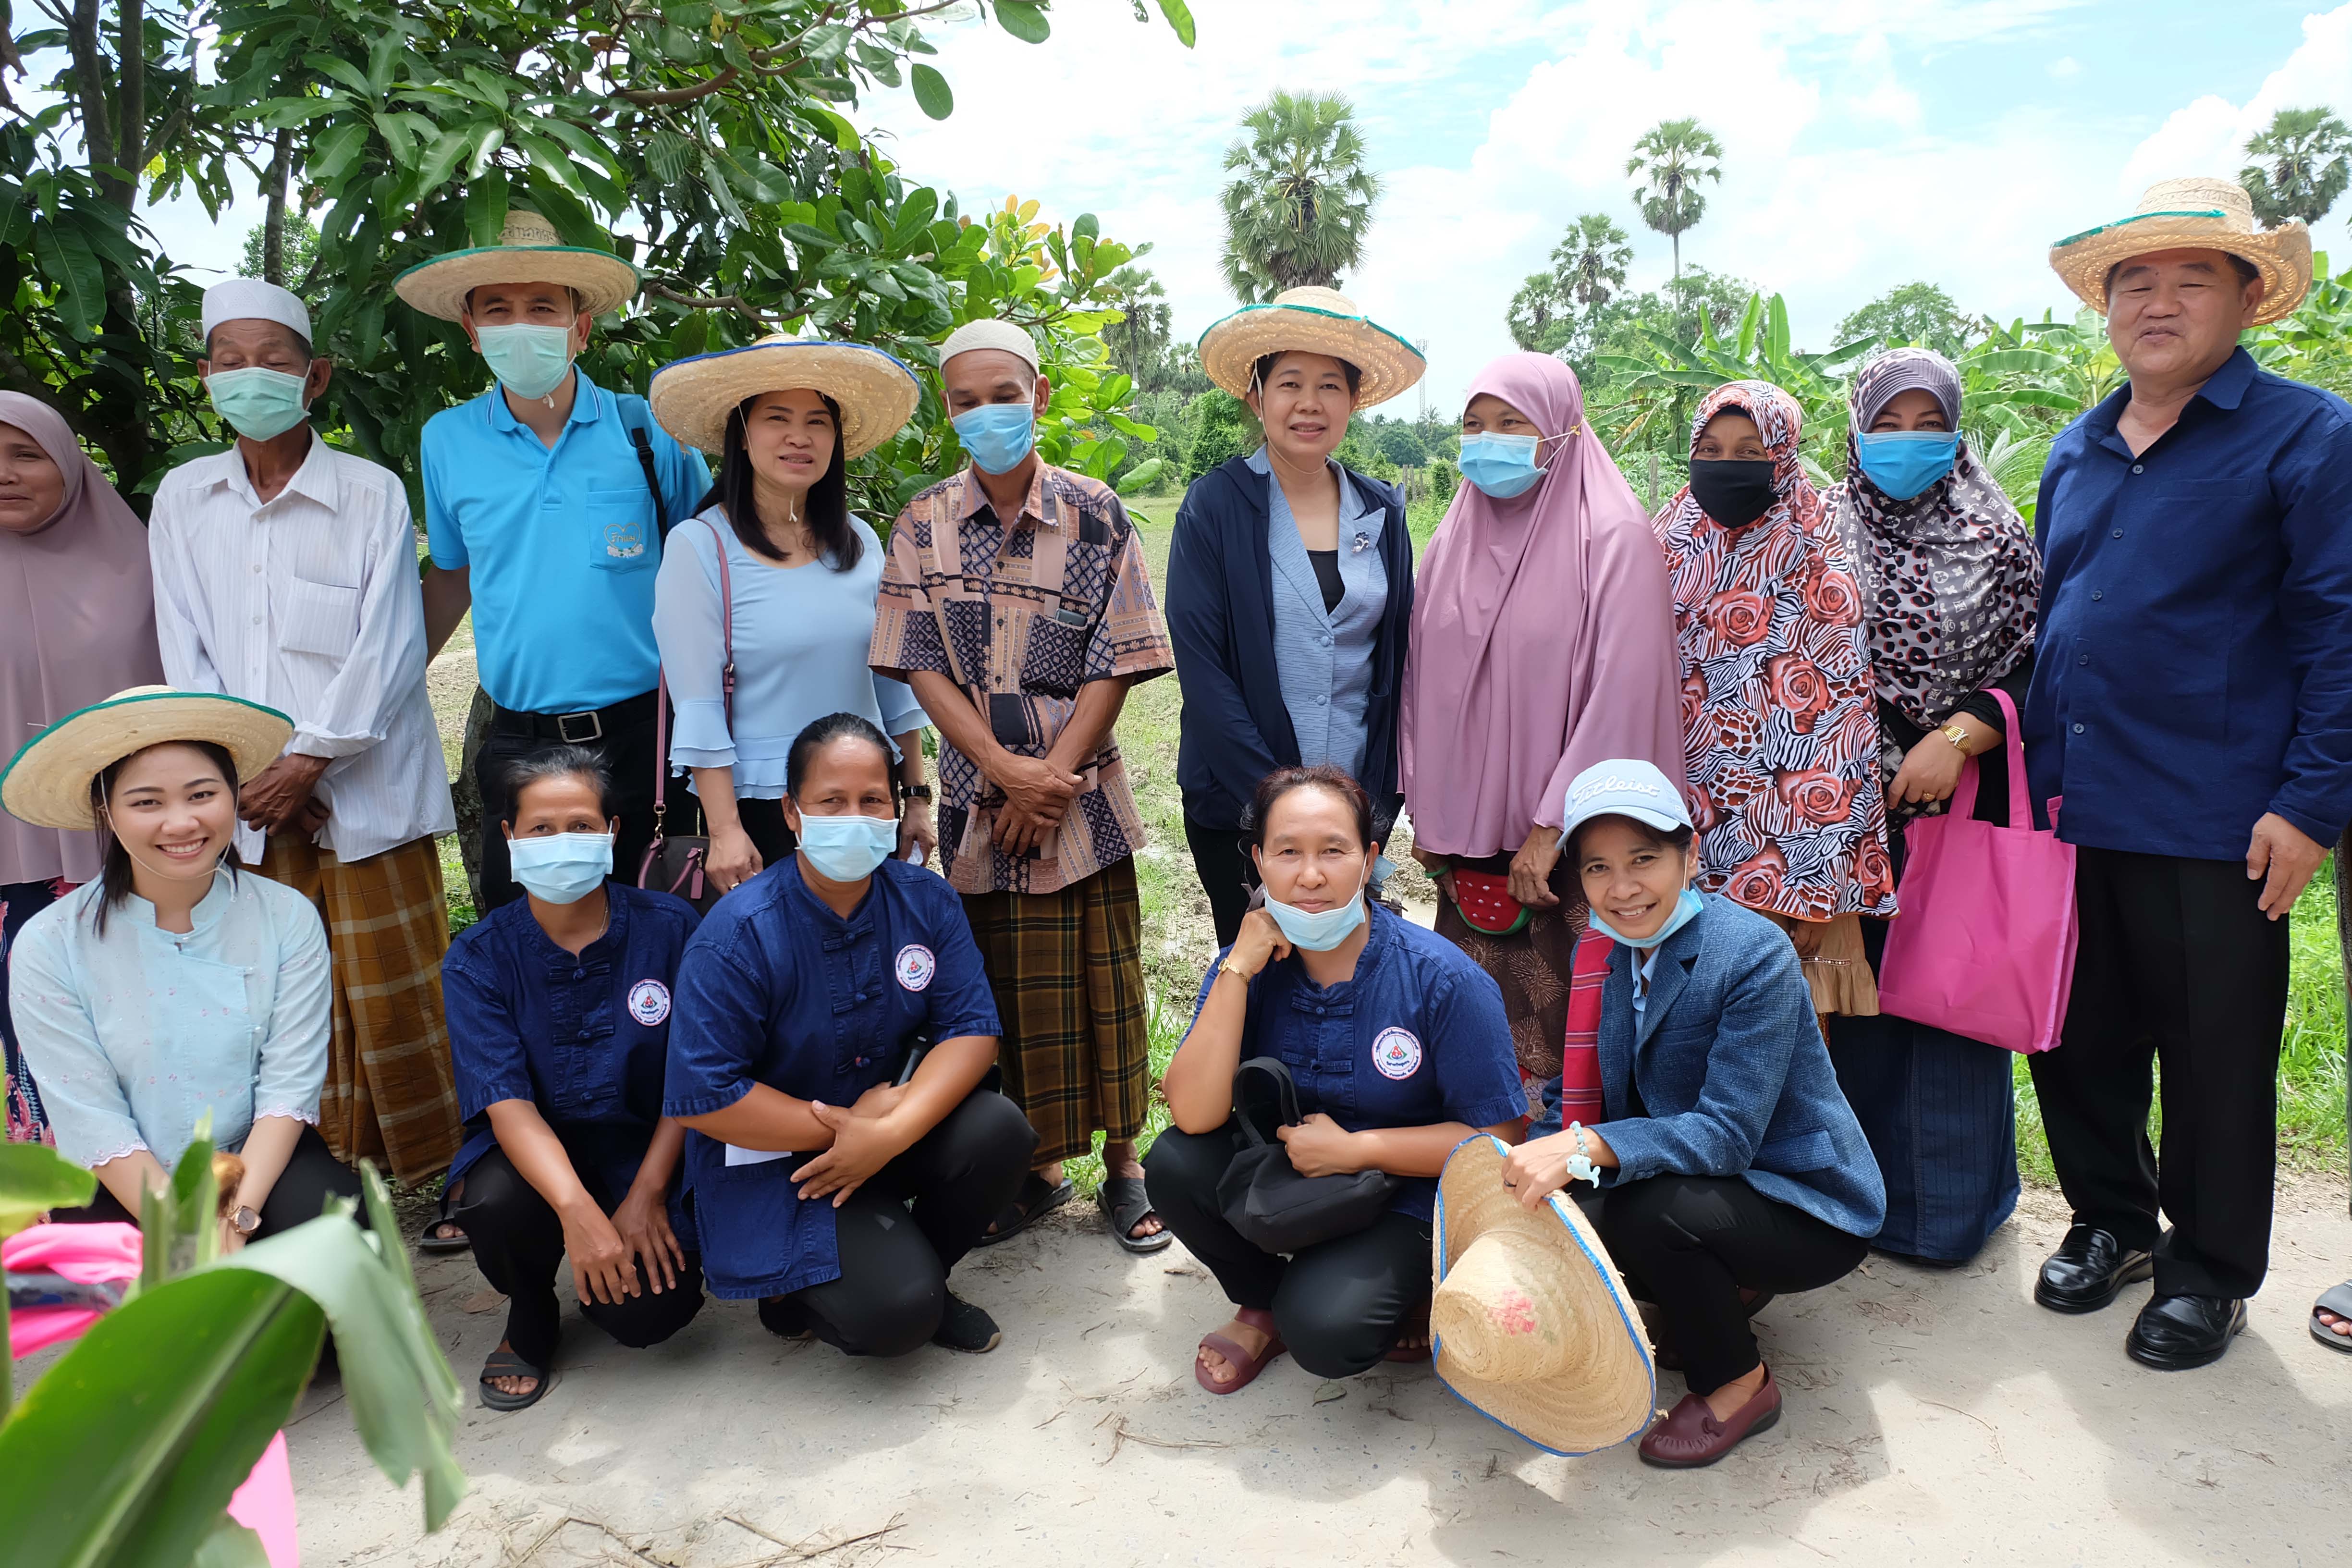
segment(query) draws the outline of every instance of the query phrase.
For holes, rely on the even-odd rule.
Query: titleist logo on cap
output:
[[[1612,774],[1584,785],[1575,791],[1572,799],[1579,803],[1602,793],[1631,793],[1656,798],[1660,792],[1655,784],[1636,780],[1628,780]]]

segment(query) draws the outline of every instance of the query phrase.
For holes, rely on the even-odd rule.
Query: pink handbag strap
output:
[[[724,711],[730,733],[732,730],[732,700],[736,685],[737,673],[732,639],[731,613],[731,578],[724,540],[719,534],[716,523],[706,518],[702,519],[712,533],[717,554],[722,610],[722,635],[725,655],[722,669],[722,696]],[[656,741],[655,842],[660,842],[666,806],[666,782],[668,773],[667,742],[668,731],[666,668],[657,678],[657,725]]]
[[[2032,829],[2019,711],[2008,693],[1996,687],[1989,689],[2003,713],[2006,729],[2003,742],[2009,782],[2009,826],[2016,831]],[[1948,815],[1967,819],[1974,817],[1981,758],[1971,757],[1965,767],[1948,809]]]

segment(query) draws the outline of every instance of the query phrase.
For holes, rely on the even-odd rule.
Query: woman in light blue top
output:
[[[228,1247],[318,1216],[329,1194],[357,1197],[359,1182],[334,1160],[315,1128],[327,1064],[331,1006],[328,947],[320,917],[306,898],[274,880],[238,875],[234,847],[237,781],[264,768],[293,733],[283,714],[236,699],[139,687],[61,720],[19,752],[0,779],[0,804],[23,821],[62,829],[105,827],[101,875],[32,919],[11,953],[11,996],[26,1057],[41,1085],[60,1154],[96,1172],[102,1189],[91,1207],[58,1217],[136,1222],[144,1188],[162,1184],[206,1121],[216,1149],[241,1154],[243,1168],[223,1235]]]
[[[722,456],[720,473],[698,516],[671,532],[656,582],[654,626],[677,712],[668,757],[673,772],[689,775],[709,831],[709,875],[722,892],[793,854],[794,844],[782,810],[790,743],[810,721],[838,711],[860,715],[893,739],[896,776],[908,805],[900,819],[899,855],[925,858],[937,844],[919,738],[929,721],[905,683],[875,675],[866,664],[884,551],[872,529],[847,510],[846,464],[896,434],[915,409],[919,390],[911,372],[890,355],[860,345],[779,337],[676,363],[656,373],[650,395],[655,415],[679,439]]]

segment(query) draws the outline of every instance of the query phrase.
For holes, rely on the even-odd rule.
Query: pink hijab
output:
[[[1566,364],[1547,355],[1517,352],[1495,360],[1471,383],[1469,397],[1492,393],[1535,422],[1545,476],[1526,494],[1499,501],[1465,482],[1429,547],[1419,574],[1405,677],[1400,741],[1402,784],[1417,844],[1444,854],[1479,858],[1517,851],[1535,825],[1559,826],[1567,784],[1588,765],[1618,757],[1649,760],[1677,783],[1685,777],[1675,625],[1663,558],[1632,489],[1586,423],[1580,386]]]
[[[0,765],[48,723],[128,687],[162,682],[146,529],[79,447],[64,418],[47,405],[24,394],[0,393],[0,421],[24,431],[47,452],[65,478],[62,504],[47,521],[29,534],[0,531]],[[100,864],[95,834],[33,827],[0,811],[0,885],[60,879],[79,884],[95,876]]]

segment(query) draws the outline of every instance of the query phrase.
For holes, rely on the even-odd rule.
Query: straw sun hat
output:
[[[117,761],[151,746],[173,742],[211,742],[229,751],[240,779],[252,779],[277,758],[294,731],[290,719],[273,709],[234,697],[179,690],[164,686],[132,687],[58,720],[20,748],[0,775],[0,808],[27,824],[65,831],[96,827],[89,799],[91,780]]]
[[[1558,1193],[1531,1213],[1500,1183],[1507,1148],[1490,1135],[1477,1135],[1455,1147],[1443,1169],[1433,1247],[1436,1281],[1430,1316],[1436,1373],[1450,1390],[1489,1418],[1546,1450],[1573,1458],[1640,1436],[1653,1418],[1656,1393],[1654,1363],[1633,1306],[1602,1244],[1571,1199]]]
[[[2272,323],[2292,313],[2306,295],[2313,278],[2312,247],[2305,225],[2294,220],[2268,230],[2257,227],[2248,194],[2235,182],[2212,178],[2185,178],[2160,182],[2147,188],[2134,214],[2063,239],[2052,246],[2048,259],[2060,277],[2087,305],[2104,314],[2106,309],[2106,275],[2115,265],[2132,257],[2174,248],[2213,248],[2242,258],[2260,271],[2265,289],[2252,323]]]
[[[1217,386],[1236,397],[1246,398],[1255,362],[1265,354],[1299,350],[1327,355],[1356,366],[1360,373],[1358,407],[1372,406],[1402,394],[1420,381],[1426,368],[1423,356],[1409,342],[1365,317],[1351,300],[1333,289],[1303,287],[1282,291],[1270,302],[1247,305],[1211,326],[1199,340],[1199,353],[1206,374]]]
[[[397,276],[394,287],[401,299],[422,312],[445,320],[458,321],[471,289],[491,284],[548,283],[569,287],[580,295],[582,310],[592,318],[608,313],[636,295],[641,283],[635,268],[609,251],[564,244],[551,224],[537,212],[510,210],[497,245],[456,250],[411,268]]]
[[[799,389],[814,390],[840,405],[843,443],[847,458],[861,457],[898,433],[915,414],[920,388],[913,372],[895,356],[866,345],[778,334],[746,346],[688,357],[660,368],[651,379],[650,400],[655,417],[674,437],[710,454],[723,453],[729,416],[744,400],[762,393]]]

